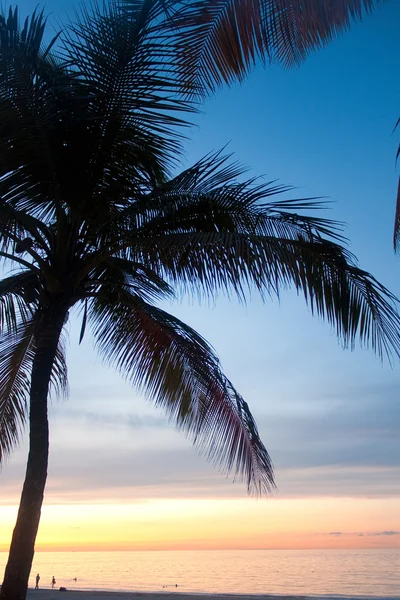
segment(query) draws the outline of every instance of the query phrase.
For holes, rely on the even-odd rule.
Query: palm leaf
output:
[[[103,193],[110,197],[110,187],[115,187],[115,181],[119,181],[118,194],[121,202],[124,185],[129,187],[129,195],[138,188],[138,183],[141,179],[158,181],[164,179],[164,172],[172,167],[182,149],[180,128],[188,123],[181,118],[185,112],[193,112],[193,105],[180,99],[173,51],[160,31],[155,35],[153,23],[158,13],[151,1],[136,3],[128,14],[121,7],[121,2],[112,1],[100,8],[94,1],[89,8],[84,7],[76,17],[76,22],[70,26],[65,42],[65,59],[72,63],[80,78],[89,84],[92,98],[91,107],[91,118],[96,130],[90,139],[93,155],[91,170],[97,194]]]
[[[25,299],[27,290],[37,289],[37,278],[31,271],[23,271],[0,280],[0,335],[15,334],[19,323],[28,321],[32,314],[33,308]]]
[[[0,195],[3,200],[22,210],[40,208],[40,214],[53,214],[56,199],[60,197],[55,174],[57,155],[54,151],[54,139],[60,131],[60,116],[68,112],[72,114],[71,106],[63,104],[60,95],[62,89],[65,96],[71,85],[71,78],[66,77],[63,67],[59,65],[52,52],[57,35],[49,44],[44,44],[44,34],[46,23],[43,13],[35,13],[20,26],[18,9],[10,10],[8,18],[0,14],[0,120],[3,124],[0,130]]]
[[[206,449],[207,457],[228,472],[233,470],[238,477],[246,480],[249,490],[258,493],[270,490],[274,484],[272,465],[268,454],[259,437],[255,423],[246,404],[223,374],[218,361],[213,351],[199,334],[178,319],[128,292],[121,290],[118,302],[111,303],[101,293],[91,302],[90,317],[97,346],[107,361],[112,363],[138,388],[145,391],[147,396],[165,411],[176,424],[188,433],[200,449]]]
[[[170,16],[163,25],[176,31],[178,53],[180,57],[181,79],[183,86],[190,85],[191,90],[201,89],[205,92],[213,91],[222,84],[244,79],[258,58],[278,61],[285,66],[291,66],[300,62],[312,51],[321,47],[350,27],[352,21],[358,20],[383,0],[336,0],[332,2],[316,0],[211,0],[192,0],[185,2],[171,0],[168,4]]]
[[[274,200],[276,196],[293,189],[288,186],[279,185],[273,181],[260,183],[260,178],[252,178],[239,183],[237,179],[245,173],[246,169],[238,163],[230,163],[230,155],[224,155],[219,151],[207,155],[195,164],[172,179],[154,188],[150,193],[140,197],[121,213],[120,219],[124,222],[131,235],[142,237],[172,233],[229,231],[233,233],[238,232],[251,232],[294,239],[312,231],[314,236],[326,236],[341,241],[345,240],[341,234],[342,225],[335,221],[306,215],[300,216],[298,212],[317,211],[326,207],[326,203],[313,199]]]
[[[0,335],[0,465],[18,442],[27,417],[29,400],[31,371],[36,349],[35,338],[35,332],[37,327],[34,317],[29,320],[20,320],[14,330]],[[67,395],[68,391],[67,369],[65,357],[64,339],[60,338],[51,375],[50,388],[56,395],[63,396]]]
[[[174,298],[174,290],[167,282],[144,264],[126,260],[116,257],[110,257],[103,263],[99,277],[102,287],[106,286],[112,292],[117,292],[122,288],[129,290],[129,292],[142,299],[148,301],[162,300]]]
[[[50,394],[54,394],[57,398],[67,398],[69,393],[68,374],[68,369],[66,359],[66,339],[62,334],[59,339],[54,362],[53,364],[50,381]]]
[[[394,232],[393,242],[395,251],[398,251],[400,247],[400,176],[398,180],[398,185],[396,205],[395,215]],[[396,155],[396,164],[400,154],[400,144],[399,144]],[[395,131],[400,123],[400,117],[397,121],[393,131]]]
[[[207,157],[172,180],[161,185],[121,212],[122,223],[117,222],[116,231],[121,241],[119,248],[130,260],[143,263],[183,292],[192,292],[214,299],[221,290],[229,295],[234,291],[242,301],[254,287],[264,296],[276,295],[292,285],[303,294],[311,309],[330,323],[345,346],[353,346],[357,338],[380,356],[400,353],[399,317],[395,309],[397,299],[370,275],[356,266],[355,259],[339,242],[343,241],[340,224],[326,219],[298,214],[306,209],[322,208],[323,204],[312,199],[294,200],[276,200],[273,196],[286,189],[273,183],[260,184],[253,179],[239,183],[234,180],[243,172],[240,166],[226,163],[226,158],[216,154]]]
[[[29,321],[20,324],[14,334],[9,334],[5,337],[0,337],[0,461],[0,465],[18,442],[21,431],[25,423],[28,409],[28,398],[31,366],[34,356],[33,344],[34,328],[34,321]]]
[[[339,245],[326,240],[286,239],[256,235],[218,232],[159,236],[150,242],[138,240],[133,253],[184,292],[196,292],[199,296],[216,297],[221,289],[229,295],[233,290],[243,301],[254,286],[263,295],[279,295],[282,290],[294,285],[297,290],[303,294],[312,311],[327,320],[334,328],[345,346],[353,346],[357,338],[367,347],[371,348],[380,358],[394,354],[400,357],[400,320],[396,309],[397,299],[368,273],[356,267],[349,254]]]
[[[396,204],[395,220],[394,235],[394,240],[393,238],[395,252],[396,251],[398,251],[400,247],[400,178],[399,176],[398,181],[397,197]]]
[[[51,234],[49,228],[41,221],[21,210],[17,210],[3,198],[0,198],[0,261],[5,260],[8,264],[12,263],[12,268],[24,266],[23,277],[30,277],[30,284],[26,280],[21,287],[24,297],[37,299],[39,295],[39,285],[38,281],[39,267],[43,267],[46,272],[48,263],[46,261],[50,255]],[[4,289],[5,281],[0,284],[0,288]],[[0,320],[0,331],[1,329],[1,318]]]
[[[343,345],[352,347],[357,339],[380,356],[400,355],[399,317],[395,307],[398,300],[370,275],[356,266],[355,259],[341,244],[341,224],[326,219],[297,214],[306,209],[323,208],[323,203],[312,199],[294,200],[276,200],[273,196],[286,189],[273,183],[261,184],[252,179],[238,183],[234,179],[243,172],[240,166],[226,163],[226,158],[216,154],[207,157],[172,180],[158,186],[149,194],[144,194],[106,225],[108,240],[119,240],[109,251],[137,264],[142,264],[183,293],[194,293],[201,297],[216,298],[220,290],[229,295],[233,292],[243,301],[255,287],[263,297],[280,294],[282,290],[293,286],[303,294],[312,311],[328,321],[332,325]],[[95,252],[86,262],[93,260],[104,264],[108,257]]]
[[[76,286],[84,279],[85,297],[95,296],[101,287],[103,292],[108,294],[110,300],[113,298],[117,299],[121,289],[124,289],[147,301],[170,299],[174,298],[175,294],[172,287],[154,271],[142,263],[129,260],[116,256],[108,256],[101,261],[99,265],[94,268],[89,268],[89,276],[85,278],[82,274],[78,272]],[[88,270],[83,260],[82,267],[82,273]]]

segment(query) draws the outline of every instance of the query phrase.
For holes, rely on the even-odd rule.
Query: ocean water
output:
[[[299,595],[312,596],[323,595],[363,597],[367,596],[400,598],[400,550],[314,550],[180,551],[104,552],[36,552],[29,585],[34,587],[34,577],[38,571],[41,577],[41,588],[49,587],[53,574],[57,581],[57,588],[64,585],[67,589],[162,592],[172,591],[194,593],[211,593]],[[0,553],[0,569],[3,574],[7,557],[6,553]]]

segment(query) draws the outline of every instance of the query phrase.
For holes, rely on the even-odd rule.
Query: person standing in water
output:
[[[52,589],[54,589],[54,584],[55,586],[56,582],[54,575],[53,575],[52,579],[51,584]]]
[[[36,576],[36,582],[35,589],[39,589],[39,585],[40,577],[39,572]]]

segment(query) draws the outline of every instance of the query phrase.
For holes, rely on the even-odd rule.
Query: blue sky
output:
[[[394,162],[399,134],[391,134],[398,117],[400,86],[398,74],[400,3],[390,0],[345,35],[311,57],[300,67],[291,71],[259,65],[244,83],[222,90],[206,102],[191,131],[184,168],[211,150],[227,145],[238,160],[249,167],[249,175],[260,175],[296,186],[295,196],[325,196],[333,201],[327,216],[345,222],[350,250],[357,255],[362,266],[400,296],[400,259],[393,254],[392,235],[397,176]],[[249,403],[276,468],[276,478],[281,498],[400,498],[400,445],[399,364],[393,370],[364,350],[342,351],[328,325],[311,317],[301,298],[288,291],[277,301],[262,302],[255,296],[245,307],[221,297],[214,307],[202,306],[185,299],[167,308],[199,330],[216,348],[226,372]],[[244,497],[247,491],[239,484],[233,486],[193,451],[188,441],[96,357],[89,338],[78,348],[78,326],[72,321],[69,334],[70,400],[51,402],[51,456],[47,495],[52,502],[73,502],[107,493],[111,498],[127,500],[133,489],[138,497]],[[1,504],[16,504],[22,478],[26,448],[24,444],[0,473],[5,492]],[[71,4],[48,0],[45,10],[60,16]],[[392,514],[381,528],[396,532],[400,526]],[[23,13],[33,9],[35,2],[20,2]]]

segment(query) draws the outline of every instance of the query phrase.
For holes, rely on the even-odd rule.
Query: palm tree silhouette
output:
[[[167,1],[144,0],[83,10],[79,20],[49,43],[44,42],[46,19],[36,11],[20,28],[17,8],[0,17],[0,255],[7,273],[0,283],[0,463],[11,452],[27,419],[30,435],[27,469],[0,600],[25,600],[47,474],[49,440],[47,410],[49,389],[64,394],[68,383],[62,330],[72,309],[81,313],[81,341],[88,326],[102,355],[161,408],[206,451],[210,460],[245,480],[251,493],[268,492],[274,485],[272,465],[247,405],[224,374],[212,348],[197,332],[157,306],[160,301],[190,291],[214,299],[220,292],[235,293],[242,299],[254,287],[264,297],[292,285],[303,294],[312,311],[331,323],[344,344],[352,346],[357,338],[380,355],[400,354],[399,317],[394,307],[395,298],[368,273],[359,269],[344,246],[338,223],[299,213],[320,208],[318,201],[276,199],[286,188],[244,177],[242,167],[216,151],[176,176],[183,149],[183,129],[207,88],[202,65],[188,68],[181,13],[173,12]]]

